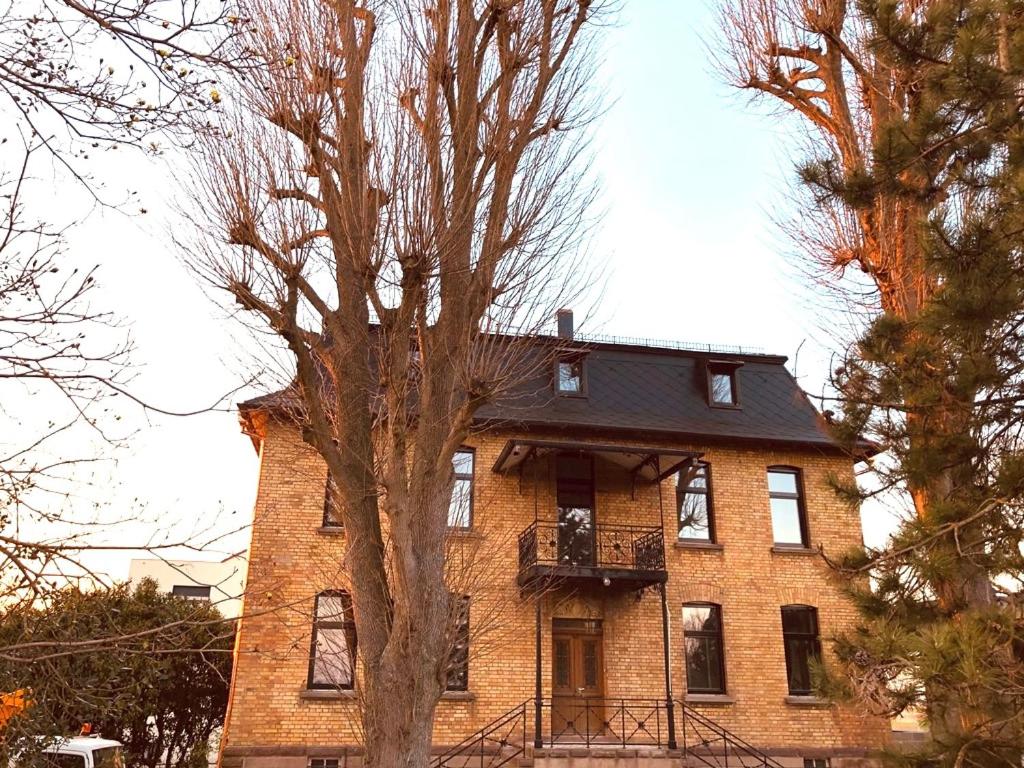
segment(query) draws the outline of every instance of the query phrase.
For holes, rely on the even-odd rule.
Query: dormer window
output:
[[[734,373],[731,371],[722,371],[720,372],[712,372],[711,377],[711,385],[712,403],[716,405],[736,405],[734,381]]]
[[[707,368],[708,401],[710,406],[724,408],[738,408],[739,404],[738,370],[742,363],[730,361],[708,361]]]
[[[556,363],[555,374],[555,389],[558,394],[566,396],[585,396],[586,392],[585,367],[585,359],[581,357],[559,359]]]

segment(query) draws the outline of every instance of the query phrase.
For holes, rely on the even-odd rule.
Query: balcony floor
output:
[[[568,586],[576,588],[611,589],[623,591],[632,591],[653,585],[667,582],[668,575],[666,570],[650,570],[545,564],[534,564],[520,570],[517,580],[519,587],[527,590],[541,587]],[[603,584],[605,579],[609,581],[608,585]]]

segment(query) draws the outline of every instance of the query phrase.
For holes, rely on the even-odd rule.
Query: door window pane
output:
[[[558,558],[560,563],[571,565],[594,566],[594,529],[593,508],[594,494],[592,461],[588,456],[559,455],[556,460],[556,488],[558,511]]]
[[[583,640],[583,653],[584,685],[588,688],[596,688],[598,684],[598,663],[596,642],[592,640]]]
[[[556,638],[554,645],[554,671],[555,685],[558,687],[567,687],[570,683],[570,644],[568,640],[564,638]]]

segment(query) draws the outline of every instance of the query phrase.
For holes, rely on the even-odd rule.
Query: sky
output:
[[[599,207],[605,212],[593,237],[592,255],[602,277],[590,298],[600,297],[582,329],[587,332],[742,346],[790,356],[790,368],[808,391],[819,392],[832,341],[822,334],[813,295],[792,264],[790,245],[774,223],[780,214],[789,214],[796,124],[767,112],[724,83],[706,53],[715,36],[712,6],[689,0],[626,0],[615,23],[604,30],[602,65],[593,86],[604,95],[607,111],[593,127],[593,166],[600,180]],[[100,264],[97,303],[116,312],[135,343],[133,391],[164,409],[189,412],[212,404],[242,383],[252,369],[243,333],[182,263],[169,238],[177,229],[174,200],[185,193],[180,159],[173,151],[158,159],[109,152],[97,170],[111,191],[134,190],[138,200],[122,212],[96,209],[68,235],[70,257]],[[259,468],[251,441],[240,433],[233,403],[259,391],[251,387],[227,399],[219,409],[197,416],[167,417],[126,407],[126,446],[94,474],[86,496],[128,517],[140,512],[152,529],[232,531],[250,520]],[[56,214],[81,213],[82,197],[61,184],[37,202]],[[879,544],[893,523],[884,510],[865,512],[866,541]],[[129,554],[104,555],[100,565],[113,579],[126,577]],[[210,559],[245,547],[244,530],[196,557]]]

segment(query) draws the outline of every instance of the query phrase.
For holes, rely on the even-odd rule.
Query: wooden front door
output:
[[[552,673],[552,737],[553,741],[588,742],[602,735],[604,718],[603,657],[602,628],[600,620],[553,619]]]

